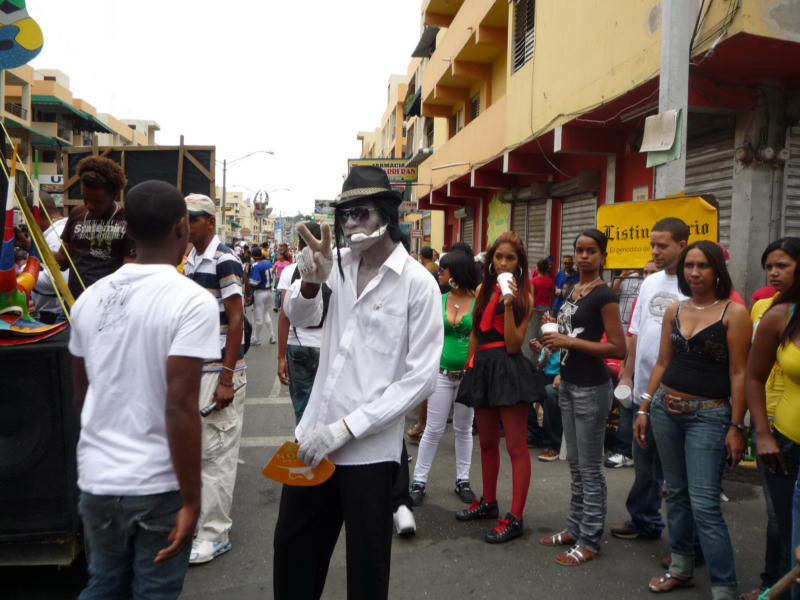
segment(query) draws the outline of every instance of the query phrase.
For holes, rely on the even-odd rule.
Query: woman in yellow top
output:
[[[800,321],[790,317],[800,292],[800,274],[797,270],[800,259],[800,238],[782,238],[770,244],[763,253],[762,260],[769,282],[779,293],[775,297],[757,302],[752,311],[755,333],[746,376],[746,394],[752,421],[755,427],[759,469],[767,503],[768,520],[765,565],[761,584],[762,590],[772,586],[780,576],[791,568],[792,497],[800,463],[800,349],[795,345],[800,339]],[[749,595],[758,598],[758,591]],[[795,373],[793,381],[791,371]]]

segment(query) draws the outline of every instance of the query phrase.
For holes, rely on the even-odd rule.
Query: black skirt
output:
[[[456,401],[474,408],[484,408],[510,406],[522,403],[542,402],[545,397],[544,376],[519,352],[509,355],[505,347],[485,349],[475,354],[472,368],[467,369],[457,392]]]

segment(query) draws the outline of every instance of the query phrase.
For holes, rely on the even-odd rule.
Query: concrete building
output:
[[[226,223],[222,223],[221,211],[222,201],[222,187],[216,187],[216,195],[215,202],[217,209],[216,219],[217,223],[217,234],[223,242],[229,243],[240,240],[251,242],[261,241],[254,238],[254,229],[253,206],[244,196],[242,191],[225,190],[225,213]],[[263,232],[259,223],[259,235]]]
[[[645,117],[658,113],[662,3],[657,0],[614,0],[588,5],[581,0],[538,2],[534,0],[423,0],[420,44],[430,51],[420,79],[420,116],[433,139],[416,146],[408,164],[418,163],[420,172],[413,194],[421,210],[441,210],[445,214],[443,237],[445,246],[460,240],[472,243],[476,251],[483,249],[501,232],[513,227],[526,240],[531,261],[566,252],[581,229],[595,225],[596,209],[603,204],[654,198],[656,170],[647,166],[647,155],[640,152]],[[719,237],[734,257],[730,264],[735,285],[744,296],[764,283],[758,256],[771,238],[800,233],[800,88],[795,67],[800,59],[800,38],[795,3],[786,1],[748,2],[725,0],[711,3],[692,2],[692,30],[686,142],[685,193],[712,195],[719,208]],[[433,153],[418,157],[421,146]]]

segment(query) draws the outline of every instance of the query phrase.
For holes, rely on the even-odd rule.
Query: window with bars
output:
[[[519,69],[533,57],[535,42],[535,0],[515,0],[514,29],[513,64],[512,73]]]
[[[470,120],[474,120],[479,116],[480,112],[480,91],[470,98],[469,104],[470,108]]]

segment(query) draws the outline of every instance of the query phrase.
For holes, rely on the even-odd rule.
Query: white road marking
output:
[[[294,437],[290,435],[286,435],[282,436],[250,436],[241,438],[241,447],[273,447],[277,448],[287,441],[291,441]]]
[[[286,405],[291,404],[290,398],[286,397],[262,397],[260,398],[246,398],[245,405]]]

